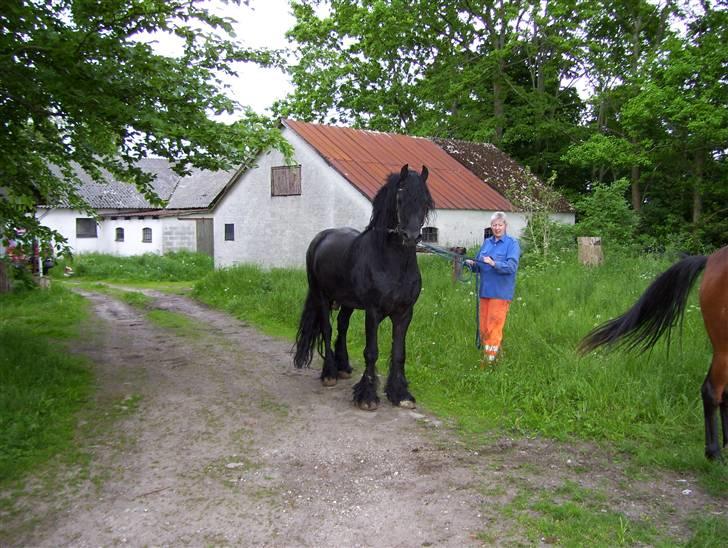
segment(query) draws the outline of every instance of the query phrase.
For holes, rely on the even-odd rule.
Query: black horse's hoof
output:
[[[337,383],[337,378],[335,377],[325,377],[321,379],[322,385],[326,387],[332,387],[336,385]]]
[[[706,449],[705,455],[707,459],[713,462],[717,462],[720,463],[725,462],[722,454],[720,450],[714,451],[707,451]]]
[[[401,400],[398,405],[400,408],[409,409],[415,409],[416,407],[415,402],[411,400]]]
[[[341,379],[350,379],[352,375],[352,371],[339,370],[338,373],[338,378]]]
[[[366,411],[375,411],[378,407],[378,403],[374,401],[370,402],[366,402],[362,401],[357,403],[359,404],[358,405],[359,409]]]

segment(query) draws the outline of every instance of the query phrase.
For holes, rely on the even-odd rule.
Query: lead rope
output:
[[[475,289],[474,293],[475,299],[475,345],[478,350],[482,349],[482,342],[480,338],[479,324],[479,298],[480,274],[478,270],[473,271],[465,265],[465,260],[470,258],[475,261],[476,259],[459,254],[435,245],[424,242],[418,242],[418,245],[435,254],[443,258],[453,262],[457,261],[461,263],[460,271],[457,276],[457,280],[464,283],[468,282],[472,279],[474,273],[475,285]],[[463,275],[463,271],[466,267],[470,274],[467,277]]]
[[[483,346],[480,337],[480,333],[479,328],[480,324],[479,317],[479,300],[480,275],[479,270],[475,272],[475,289],[474,293],[475,297],[475,345],[478,350],[482,350]]]

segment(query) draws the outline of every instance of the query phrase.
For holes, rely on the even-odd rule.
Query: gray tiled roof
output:
[[[164,159],[155,159],[147,158],[139,161],[137,165],[144,171],[156,175],[151,185],[160,198],[168,202],[166,209],[201,209],[208,208],[236,172],[236,170],[216,172],[196,169],[188,176],[182,178],[173,171],[170,162]],[[97,183],[83,170],[77,168],[77,174],[81,183],[78,189],[79,194],[93,209],[128,209],[132,210],[159,209],[151,204],[137,189],[133,184],[117,181],[108,172],[104,172],[105,183]]]
[[[208,208],[214,200],[232,178],[237,170],[225,171],[194,170],[191,174],[181,179],[173,193],[167,206],[168,209]]]
[[[79,195],[92,207],[96,209],[145,209],[154,208],[132,184],[117,181],[108,173],[104,173],[105,183],[97,183],[85,172],[79,169],[77,173],[82,184],[78,189]],[[161,199],[168,200],[181,177],[173,172],[168,161],[163,159],[144,159],[139,161],[138,165],[143,171],[157,175],[151,185]]]

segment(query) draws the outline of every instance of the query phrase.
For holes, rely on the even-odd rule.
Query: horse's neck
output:
[[[365,253],[373,260],[378,261],[378,265],[391,268],[397,268],[401,269],[417,265],[416,258],[416,248],[402,245],[401,238],[397,234],[389,233],[384,234],[373,230],[368,232],[363,233],[358,244],[353,250],[355,254]]]
[[[377,249],[384,262],[392,268],[403,270],[409,269],[417,267],[416,254],[416,248],[412,246],[406,246],[401,243],[399,235],[391,234],[385,241],[384,245]]]

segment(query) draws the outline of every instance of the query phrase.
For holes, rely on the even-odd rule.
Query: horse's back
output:
[[[718,250],[708,257],[700,289],[700,304],[705,326],[712,343],[714,350],[728,353],[728,245]]]

